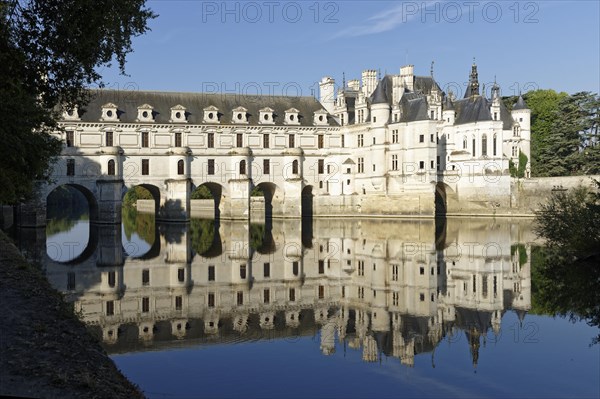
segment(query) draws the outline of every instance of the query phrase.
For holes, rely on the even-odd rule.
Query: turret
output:
[[[371,97],[371,121],[374,126],[382,126],[386,124],[389,120],[390,116],[390,106],[388,101],[386,79],[380,81],[376,88]]]
[[[456,114],[454,106],[450,96],[446,96],[443,105],[442,117],[445,125],[453,125],[455,122],[455,118]]]

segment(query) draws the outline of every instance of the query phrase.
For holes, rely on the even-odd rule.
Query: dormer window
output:
[[[139,122],[154,122],[153,106],[152,108],[152,106],[148,104],[144,104],[144,105],[138,107],[138,118],[137,118]]]
[[[259,110],[259,123],[262,124],[274,124],[274,110],[268,107]]]
[[[112,103],[107,103],[102,106],[101,119],[103,121],[117,121],[119,120],[118,115],[118,109],[116,105]]]
[[[234,123],[243,124],[247,124],[248,120],[247,109],[241,106],[238,107],[234,109],[233,108],[232,122]]]
[[[63,119],[66,120],[72,121],[76,121],[80,120],[79,114],[78,111],[77,106],[74,106],[74,107],[67,109],[64,110],[63,115]]]
[[[203,120],[204,123],[212,123],[214,124],[219,123],[219,109],[212,105],[203,109],[204,113]]]
[[[185,123],[187,122],[186,115],[186,108],[183,106],[179,104],[171,108],[171,112],[170,121],[172,123]]]
[[[291,108],[285,111],[285,124],[292,125],[298,125],[300,124],[299,117],[299,112],[296,108]]]
[[[314,113],[314,117],[313,121],[314,125],[327,125],[328,121],[327,117],[328,113],[324,109],[320,109]]]

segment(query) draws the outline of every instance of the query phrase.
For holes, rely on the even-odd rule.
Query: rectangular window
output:
[[[424,293],[420,293],[419,297],[421,302],[425,301],[425,295]]]
[[[399,302],[399,293],[395,292],[393,294],[393,306],[398,306]]]
[[[476,293],[477,289],[476,280],[476,275],[472,275],[472,292],[475,293]]]
[[[114,132],[108,131],[106,132],[105,133],[105,145],[108,146],[113,146],[113,133]]]
[[[397,169],[398,171],[398,156],[396,155],[392,155],[392,170],[396,171]]]
[[[364,158],[360,157],[358,159],[357,165],[358,173],[364,173]]]
[[[372,141],[373,145],[377,144],[376,143],[376,138],[374,137],[373,136]]]
[[[142,175],[149,175],[149,159],[142,159]]]
[[[239,306],[243,305],[244,302],[243,297],[243,293],[242,291],[238,291],[237,294],[237,305]]]
[[[178,271],[178,281],[180,282],[184,282],[185,280],[185,272],[184,268],[179,268]]]
[[[263,160],[263,174],[267,175],[270,174],[270,161],[268,159],[264,159],[266,160]]]
[[[142,147],[146,148],[149,147],[149,133],[147,132],[142,132],[141,134],[142,139],[141,146]]]
[[[324,161],[323,159],[319,159],[318,162],[318,174],[323,174],[324,172]]]
[[[73,272],[68,272],[67,275],[67,290],[74,290],[75,288],[75,273]]]
[[[288,147],[291,148],[295,148],[295,135],[293,134],[289,134],[288,137]]]
[[[398,265],[392,265],[392,281],[398,281]]]
[[[323,285],[319,285],[318,288],[318,298],[320,299],[324,299],[324,287]]]
[[[433,143],[435,142],[434,135],[432,134],[430,134],[430,142]]]
[[[324,148],[324,135],[320,134],[322,135],[318,135],[318,148],[320,149]]]
[[[237,133],[239,134],[236,134],[236,146],[239,148],[243,147],[243,135],[241,133]]]
[[[398,143],[399,139],[398,130],[396,129],[392,131],[392,142],[394,143]]]
[[[214,148],[214,133],[208,133],[207,142],[207,147],[210,148]]]
[[[430,168],[433,169],[435,168],[435,164],[433,160],[431,160],[430,163]]]
[[[67,162],[67,176],[74,176],[75,174],[75,160],[73,159],[68,159]]]
[[[419,143],[424,143],[424,135],[420,134],[422,135],[419,135]]]
[[[208,265],[208,281],[215,281],[215,267],[214,265],[210,265],[209,267]]]
[[[267,134],[263,134],[263,148],[269,148],[269,135]]]
[[[359,134],[358,137],[358,141],[357,145],[358,147],[362,147],[364,144],[364,138],[363,134]]]
[[[175,133],[175,147],[182,147],[182,133]]]
[[[150,303],[149,301],[149,297],[143,297],[142,300],[142,312],[145,313],[149,312]]]
[[[214,175],[215,173],[215,160],[213,159],[208,159],[208,163],[207,174],[210,175]]]
[[[269,278],[270,276],[270,263],[264,263],[263,267],[264,275],[265,278]]]
[[[474,137],[472,140],[473,149],[472,154],[473,152],[473,157],[477,156],[476,155],[476,140]]]
[[[482,279],[482,294],[483,298],[487,298],[488,294],[488,285],[487,276],[483,276]]]
[[[420,169],[424,169],[425,162],[424,161],[420,161],[419,163],[419,167]]]
[[[178,310],[182,310],[182,296],[176,296],[175,299],[175,309]]]
[[[208,307],[215,307],[215,294],[213,293],[209,293],[208,296]]]
[[[116,276],[114,271],[110,271],[112,272],[108,272],[108,284],[110,288],[115,287],[116,283]]]
[[[341,137],[341,147],[344,148],[345,146],[345,135],[342,134]]]
[[[364,261],[358,261],[358,276],[364,276]]]
[[[263,300],[264,298],[264,303],[266,304],[270,303],[270,290],[268,289],[264,289],[263,296],[264,294]]]
[[[150,283],[150,276],[149,269],[143,269],[142,272],[142,285],[149,285]]]
[[[294,302],[296,298],[295,295],[295,288],[290,288],[289,291],[289,301]]]
[[[72,131],[66,131],[66,147],[73,147],[74,145],[74,132]]]
[[[106,304],[106,316],[107,314],[109,316],[114,315],[114,301],[107,301]]]
[[[318,263],[318,273],[320,274],[324,274],[324,260],[319,260]]]
[[[298,276],[299,270],[299,263],[296,261],[292,263],[292,271],[294,276]]]
[[[240,264],[240,277],[241,279],[245,279],[246,277],[246,264],[242,264],[241,266]]]

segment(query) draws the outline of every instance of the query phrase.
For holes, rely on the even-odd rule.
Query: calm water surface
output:
[[[122,226],[97,226],[82,220],[54,224],[50,232],[25,237],[21,247],[37,248],[49,280],[73,302],[119,368],[151,398],[210,397],[600,397],[600,345],[590,345],[599,330],[586,324],[545,315],[536,293],[534,237],[530,220],[400,220],[315,220],[305,225],[295,221],[250,224],[194,220],[188,224],[155,224],[153,216],[125,211]]]

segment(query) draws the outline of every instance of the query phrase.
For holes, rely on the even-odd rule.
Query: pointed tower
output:
[[[469,82],[464,98],[468,98],[474,96],[479,95],[479,88],[478,75],[477,66],[474,59],[472,66]]]
[[[519,97],[511,112],[511,114],[513,121],[513,135],[512,139],[517,145],[519,150],[527,156],[528,160],[526,167],[526,177],[529,177],[530,173],[530,164],[531,156],[530,152],[531,144],[531,136],[530,125],[531,111],[527,106],[522,96],[520,94]]]

